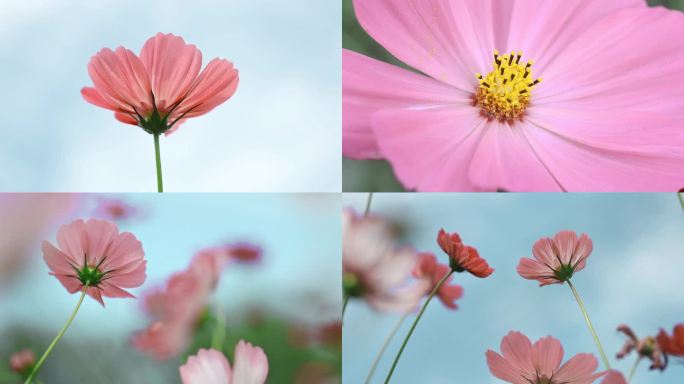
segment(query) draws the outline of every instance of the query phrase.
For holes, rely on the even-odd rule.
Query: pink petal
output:
[[[559,256],[560,260],[563,265],[571,265],[574,253],[575,247],[578,241],[576,233],[573,231],[564,230],[566,231],[561,231],[556,234],[553,241],[555,245],[559,252]]]
[[[66,288],[69,293],[74,293],[82,290],[83,286],[79,279],[75,277],[71,274],[68,275],[56,273],[49,273],[54,276],[55,276],[62,285]]]
[[[158,33],[153,37],[148,39],[141,51],[140,58],[149,74],[152,89],[156,104],[160,111],[165,112],[186,93],[199,73],[202,63],[202,54],[194,45],[186,44],[183,38],[169,34]]]
[[[372,124],[381,152],[392,163],[396,175],[407,188],[423,191],[471,191],[478,190],[477,186],[470,181],[468,173],[471,159],[484,133],[485,122],[477,110],[469,105],[465,105],[458,107],[454,106],[449,108],[405,110],[390,110],[375,114]]]
[[[85,87],[81,89],[81,94],[84,99],[88,102],[99,107],[115,111],[118,111],[119,109],[116,104],[111,102],[103,97],[97,90],[96,88],[90,87]]]
[[[532,353],[532,359],[540,374],[549,377],[553,377],[555,372],[559,368],[563,358],[563,348],[560,342],[556,339],[550,336],[548,336],[538,340],[533,346]]]
[[[131,269],[135,269],[139,263],[144,257],[144,253],[141,242],[132,234],[128,232],[124,232],[119,234],[111,239],[107,249],[107,259],[101,264],[101,269],[106,270],[118,270],[122,273]]]
[[[89,287],[86,292],[88,296],[92,297],[94,299],[100,303],[104,308],[105,305],[102,297],[102,293],[99,287]]]
[[[454,104],[466,104],[470,102],[468,94],[430,78],[365,56],[348,50],[343,50],[343,154],[352,158],[380,158],[381,156],[376,144],[374,134],[371,128],[371,116],[379,110],[401,107],[412,107],[421,108],[431,106]]]
[[[114,285],[107,281],[105,281],[98,284],[101,291],[102,296],[108,297],[121,298],[135,298],[135,296],[128,292]]]
[[[194,82],[178,108],[173,113],[171,119],[172,121],[185,114],[186,118],[191,117],[195,117],[206,113],[227,100],[233,95],[237,88],[239,81],[238,72],[233,66],[232,62],[222,59],[212,59],[207,65]]]
[[[534,258],[547,267],[551,270],[555,269],[561,265],[560,261],[556,254],[552,240],[548,238],[541,238],[534,244],[533,249],[533,254]]]
[[[60,227],[57,233],[57,240],[59,247],[70,259],[71,263],[82,268],[86,255],[87,239],[85,231],[85,223],[81,220],[76,220]]]
[[[85,224],[85,230],[88,241],[85,251],[87,255],[89,265],[93,266],[98,265],[103,258],[108,255],[105,253],[114,237],[118,235],[118,229],[116,225],[108,221],[94,219],[90,219]]]
[[[575,272],[581,270],[585,267],[587,259],[591,253],[593,249],[593,243],[587,234],[583,233],[580,237],[576,246],[575,251],[575,255],[572,263],[576,264]]]
[[[536,280],[540,282],[542,286],[557,283],[560,281],[548,276],[553,276],[553,271],[545,265],[536,260],[528,258],[521,258],[517,268],[518,274],[522,277],[529,280]]]
[[[354,0],[353,4],[356,15],[363,28],[378,42],[400,60],[434,78],[466,91],[472,91],[477,85],[474,74],[489,66],[491,55],[495,48],[493,33],[486,26],[493,25],[492,18],[493,12],[491,0],[439,1]]]
[[[46,263],[52,272],[64,275],[68,275],[76,273],[70,262],[71,259],[65,254],[48,242],[43,240],[42,246],[43,258]]]
[[[231,379],[232,375],[231,369],[227,359],[221,352],[213,349],[200,349],[196,355],[189,357],[186,363],[179,368],[180,375],[183,384],[240,384],[240,382],[236,382]]]
[[[128,124],[134,125],[138,126],[138,120],[134,117],[129,114],[125,113],[115,113],[115,118],[119,121]]]
[[[232,384],[261,384],[265,383],[269,369],[267,357],[262,349],[240,340],[235,349],[234,367]]]
[[[488,350],[486,353],[487,364],[491,373],[496,377],[507,382],[515,384],[527,384],[527,382],[522,375],[518,367],[511,362],[492,350]]]
[[[555,378],[557,381],[575,384],[590,384],[606,373],[594,374],[598,366],[599,365],[595,357],[591,354],[582,353],[575,356],[562,365],[556,373]]]
[[[500,348],[504,358],[509,361],[522,372],[530,373],[534,371],[534,365],[532,359],[532,345],[529,339],[523,334],[519,332],[511,331],[502,339]]]
[[[612,370],[608,372],[608,373],[601,382],[601,384],[628,384],[626,380],[620,371]]]

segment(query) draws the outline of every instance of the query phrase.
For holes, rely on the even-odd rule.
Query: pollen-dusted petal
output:
[[[381,110],[407,107],[420,108],[434,107],[444,105],[469,105],[471,102],[469,93],[456,90],[452,87],[426,76],[373,59],[349,50],[343,49],[342,64],[343,119],[342,142],[344,156],[357,159],[382,157],[376,143],[375,135],[371,127],[371,118],[374,113]]]
[[[158,33],[153,37],[148,39],[141,51],[140,58],[148,72],[157,107],[162,111],[166,111],[186,93],[201,69],[202,57],[201,51],[191,44],[186,44],[182,37],[169,34]]]

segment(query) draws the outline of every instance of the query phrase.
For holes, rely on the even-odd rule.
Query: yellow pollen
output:
[[[533,60],[521,63],[522,51],[514,52],[501,56],[495,49],[494,53],[493,70],[483,77],[479,72],[475,75],[480,82],[474,97],[475,105],[479,107],[483,116],[490,120],[496,119],[502,122],[512,123],[514,120],[522,118],[526,109],[529,104],[533,88],[543,80],[539,78],[534,80],[532,73]]]

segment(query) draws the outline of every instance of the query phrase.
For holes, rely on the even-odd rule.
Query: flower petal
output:
[[[557,371],[561,364],[564,352],[560,341],[550,336],[547,336],[535,342],[532,349],[532,359],[539,373],[548,377],[553,377],[555,372]]]
[[[212,349],[200,349],[196,355],[189,357],[186,363],[179,368],[180,374],[183,384],[241,384],[241,382],[232,380],[233,374],[229,363],[225,356],[219,351]]]
[[[559,370],[556,373],[555,377],[556,381],[580,384],[591,384],[598,378],[604,375],[605,372],[594,374],[598,366],[598,363],[596,359],[592,354],[583,353],[576,355],[561,366]]]
[[[264,352],[260,347],[256,347],[240,339],[235,349],[234,367],[232,384],[263,384],[266,380],[269,368],[268,364],[268,360]]]

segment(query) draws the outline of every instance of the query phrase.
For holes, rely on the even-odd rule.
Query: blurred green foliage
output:
[[[390,164],[383,160],[355,160],[344,158],[343,163],[343,192],[373,192],[382,191],[389,192],[404,191],[403,187],[395,178]],[[352,0],[343,0],[343,47],[392,64],[407,68],[404,64],[398,61],[381,46],[368,36],[358,23],[353,11]],[[652,6],[663,6],[684,11],[684,0],[648,0],[648,4]]]

